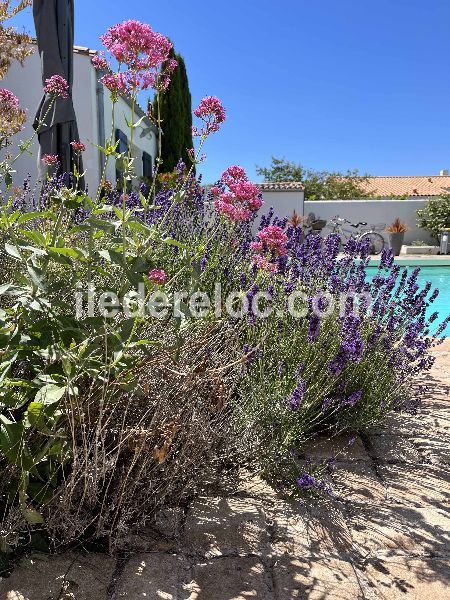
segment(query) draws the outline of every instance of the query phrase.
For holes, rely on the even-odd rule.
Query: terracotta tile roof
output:
[[[73,50],[75,54],[80,54],[88,56],[94,56],[98,54],[98,50],[89,49],[91,48],[75,45],[74,44],[73,49]],[[37,46],[37,39],[33,37],[31,39],[31,44]]]
[[[381,176],[369,177],[368,181],[359,186],[367,192],[372,192],[375,197],[406,196],[410,197],[419,196],[417,197],[440,196],[446,194],[450,194],[450,176],[446,175],[431,176]]]
[[[265,182],[255,184],[263,191],[304,191],[304,186],[299,182]]]
[[[74,45],[73,49],[75,54],[82,54],[87,56],[91,56],[91,57],[96,55],[99,53],[95,50],[91,49],[87,47],[78,46]]]

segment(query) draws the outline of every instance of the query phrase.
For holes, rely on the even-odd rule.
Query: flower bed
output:
[[[304,238],[302,227],[267,211],[254,238],[250,228],[263,201],[241,167],[230,166],[208,193],[186,165],[180,163],[171,184],[156,192],[157,172],[152,186],[137,186],[132,155],[119,153],[112,134],[103,151],[107,159],[119,162],[123,180],[118,188],[102,180],[97,194],[90,198],[80,188],[81,173],[63,174],[58,171],[58,157],[45,158],[53,167],[38,199],[28,185],[12,192],[13,163],[5,159],[0,170],[7,189],[0,215],[3,269],[1,282],[0,499],[3,521],[0,530],[0,544],[4,551],[20,545],[24,531],[39,532],[55,546],[83,538],[108,539],[110,545],[118,544],[129,529],[144,523],[166,502],[181,503],[223,477],[223,473],[246,463],[264,474],[269,481],[287,495],[329,491],[320,474],[327,465],[311,465],[300,458],[305,441],[322,432],[333,435],[370,427],[391,410],[415,405],[411,382],[432,364],[430,350],[440,339],[429,335],[425,311],[439,291],[417,286],[417,270],[410,275],[394,264],[391,253],[384,252],[376,278],[366,280],[369,247],[350,239],[340,259],[338,236]],[[105,55],[95,59],[115,105],[119,92],[130,95],[134,107],[139,93],[150,86],[163,95],[175,65],[167,59],[171,42],[142,23],[128,21],[109,30],[102,40],[120,67],[115,71]],[[218,132],[227,115],[219,99],[207,96],[193,113],[202,123],[193,129],[199,143],[191,152],[193,166],[203,159],[203,147],[208,137]],[[59,79],[47,88],[56,97],[67,92]],[[84,143],[74,139],[71,150],[78,155],[84,151]],[[8,146],[9,131],[0,133],[0,141]],[[131,144],[136,122],[130,124]]]

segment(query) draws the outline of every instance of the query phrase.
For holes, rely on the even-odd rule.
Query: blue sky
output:
[[[177,50],[185,57],[194,105],[205,95],[217,95],[226,106],[228,118],[221,131],[210,138],[207,148],[208,157],[202,168],[206,181],[213,181],[229,164],[241,164],[254,178],[256,165],[269,164],[271,155],[287,157],[311,168],[345,170],[350,167],[375,175],[437,174],[442,168],[450,168],[450,80],[449,73],[450,39],[448,28],[450,21],[450,3],[446,0],[256,0],[198,1],[162,0],[158,2],[95,0],[76,0],[76,44],[99,48],[98,37],[111,25],[128,18],[140,19],[171,38]],[[32,28],[31,11],[15,22]]]

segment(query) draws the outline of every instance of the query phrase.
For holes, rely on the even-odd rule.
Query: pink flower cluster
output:
[[[265,271],[271,273],[278,273],[278,266],[276,262],[271,261],[265,256],[260,255],[256,254],[252,256],[252,261],[260,270]]]
[[[65,99],[69,96],[68,92],[69,90],[69,86],[67,82],[62,76],[58,75],[54,75],[45,80],[44,92],[49,94],[53,96]]]
[[[220,128],[220,124],[226,120],[226,113],[221,101],[216,97],[212,96],[208,96],[202,99],[198,107],[194,110],[194,114],[204,122],[204,126],[200,130],[196,127],[192,127],[192,132],[194,136],[207,136],[211,133],[217,132]]]
[[[212,195],[217,198],[214,204],[215,208],[219,214],[226,217],[235,222],[244,221],[249,221],[263,204],[258,187],[249,181],[245,172],[240,166],[230,166],[221,176],[220,186],[214,186],[211,190]]]
[[[1,106],[2,110],[9,111],[14,111],[21,107],[18,98],[10,91],[6,89],[0,89],[0,96]]]
[[[288,240],[286,233],[279,226],[271,225],[264,228],[257,233],[258,241],[252,242],[251,247],[254,253],[252,257],[252,262],[257,265],[260,269],[274,273],[278,270],[276,259],[287,254],[286,244]]]
[[[277,256],[284,256],[287,252],[285,244],[288,240],[286,233],[279,226],[271,225],[264,228],[257,233],[258,241],[256,242],[252,242],[251,247],[255,252],[262,253],[270,253]]]
[[[161,269],[154,269],[149,272],[149,273],[148,277],[151,282],[157,285],[164,285],[167,281],[167,275],[165,271]]]
[[[0,89],[0,137],[9,137],[21,131],[26,120],[26,115],[25,111],[21,109],[18,98],[10,91],[6,89]]]
[[[78,155],[84,152],[85,152],[86,148],[85,144],[80,141],[74,141],[70,144],[72,148]]]
[[[241,166],[234,165],[227,168],[223,173],[221,177],[221,181],[226,185],[240,181],[243,181],[247,179],[246,172]]]
[[[102,83],[113,93],[119,93],[132,94],[140,90],[144,90],[150,87],[163,91],[167,88],[170,82],[170,77],[178,62],[169,56],[172,44],[168,39],[159,33],[153,31],[149,25],[137,21],[129,20],[110,28],[101,38],[101,41],[114,59],[121,65],[125,65],[127,70],[114,73],[103,52],[92,59],[93,65],[99,70],[108,72],[101,78]]]
[[[46,154],[42,156],[42,161],[48,166],[56,166],[59,162],[59,157],[56,155]]]
[[[149,25],[133,20],[128,20],[112,27],[101,37],[101,41],[114,58],[120,63],[124,63],[129,67],[135,69],[147,69],[156,68],[168,59],[172,45],[170,41],[162,35],[153,31]]]
[[[93,66],[98,70],[105,70],[105,71],[109,69],[109,64],[105,56],[104,52],[100,52],[94,56],[91,61]]]
[[[199,164],[205,161],[206,157],[206,153],[203,153],[199,156],[196,155],[196,152],[194,148],[189,148],[188,150],[187,148],[187,153],[191,161],[195,164]]]
[[[107,89],[114,94],[123,94],[127,93],[127,86],[125,78],[122,73],[109,73],[102,76],[100,80]]]

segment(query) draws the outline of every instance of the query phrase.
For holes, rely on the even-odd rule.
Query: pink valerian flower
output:
[[[240,181],[247,181],[247,176],[245,171],[242,167],[235,165],[229,167],[222,173],[221,178],[221,182],[226,185]]]
[[[20,103],[18,98],[10,91],[6,89],[0,89],[0,94],[1,108],[6,111],[11,111],[16,110],[20,108]]]
[[[271,261],[265,256],[258,254],[252,255],[252,261],[259,269],[273,274],[278,272],[278,267],[277,263]]]
[[[194,136],[206,136],[219,130],[220,126],[226,119],[226,113],[221,101],[216,97],[208,96],[202,99],[198,107],[194,110],[194,114],[204,122],[204,126],[200,130],[195,127],[192,128],[192,132]]]
[[[110,66],[103,52],[100,52],[93,57],[91,61],[93,66],[98,70],[110,70]]]
[[[151,87],[155,87],[157,82],[157,74],[150,72],[139,72],[127,71],[120,75],[122,75],[126,90],[127,93],[130,94],[135,90],[146,90]]]
[[[59,162],[59,157],[56,155],[47,154],[43,155],[41,160],[48,166],[56,166]]]
[[[167,281],[167,275],[165,271],[161,269],[154,269],[149,272],[148,277],[151,282],[157,285],[164,285]]]
[[[288,238],[285,232],[279,226],[271,225],[264,228],[256,234],[259,241],[255,242],[252,242],[251,246],[252,250],[258,253],[270,253],[271,256],[284,256],[287,252],[286,245]]]
[[[252,257],[252,262],[258,266],[262,270],[274,273],[278,271],[277,259],[287,254],[286,244],[288,240],[288,237],[281,227],[275,225],[271,225],[264,228],[257,233],[258,241],[252,242],[251,247],[254,253]]]
[[[253,212],[255,212],[260,209],[263,203],[260,190],[256,185],[247,180],[240,180],[229,184],[228,186],[231,192],[236,198]]]
[[[66,80],[62,76],[58,75],[54,75],[49,78],[45,80],[44,92],[53,96],[65,99],[69,97],[69,86]]]
[[[21,131],[26,120],[26,112],[20,107],[20,103],[17,97],[10,91],[6,89],[0,89],[0,138],[7,138]]]
[[[108,89],[109,89],[112,94],[117,94],[126,93],[127,87],[124,77],[122,73],[117,73],[113,74],[107,74],[101,77],[100,82]]]
[[[188,150],[187,148],[187,153],[190,159],[193,163],[198,164],[202,163],[206,159],[206,155],[207,154],[203,153],[198,157],[196,159],[196,153],[194,148],[189,148]]]
[[[80,141],[74,141],[70,144],[72,148],[78,155],[84,152],[85,152],[86,148],[85,144]]]
[[[249,210],[241,206],[237,206],[232,202],[225,199],[221,197],[221,198],[215,201],[214,205],[217,212],[222,216],[226,217],[232,221],[239,222],[245,222],[250,220],[253,215],[252,211]]]
[[[130,68],[136,68],[143,69],[156,68],[169,59],[169,53],[172,47],[171,42],[161,34],[154,32],[150,26],[134,20],[127,20],[122,23],[109,28],[107,32],[101,37],[101,41],[114,58],[120,63],[124,63]]]
[[[215,197],[220,195],[222,190],[216,185],[215,185],[210,188],[210,194]]]
[[[113,58],[121,64],[126,66],[126,70],[119,72],[123,77],[124,88],[113,88],[113,92],[130,94],[152,87],[161,91],[166,90],[170,82],[170,76],[177,65],[177,61],[169,55],[173,44],[165,37],[159,33],[153,31],[150,26],[137,21],[128,20],[109,29],[100,39]],[[113,75],[111,68],[105,56],[101,53],[93,59],[94,66],[101,70],[108,71],[109,75]]]
[[[178,62],[174,59],[170,59],[164,63],[164,68],[161,70],[157,79],[157,84],[155,87],[161,91],[166,91],[169,86],[170,82],[170,77],[171,75],[178,65]]]
[[[220,184],[212,187],[210,191],[212,195],[216,198],[214,205],[217,212],[221,215],[233,221],[249,221],[263,204],[259,188],[254,184],[248,181],[245,171],[240,167],[236,166],[232,166],[223,173]]]

